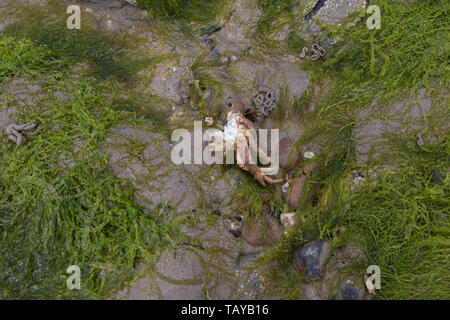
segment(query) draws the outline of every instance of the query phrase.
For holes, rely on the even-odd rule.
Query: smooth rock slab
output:
[[[156,266],[157,272],[157,282],[163,299],[167,299],[182,300],[186,299],[193,300],[199,300],[203,299],[202,292],[204,277],[204,270],[197,254],[192,251],[178,249],[180,250],[172,251],[166,250],[161,257]]]
[[[309,74],[301,69],[296,62],[284,61],[280,61],[274,64],[273,60],[269,61],[264,61],[247,58],[245,60],[241,60],[231,65],[229,72],[232,76],[233,82],[243,91],[239,93],[248,101],[243,101],[248,104],[252,101],[253,95],[260,86],[265,86],[273,90],[275,94],[276,101],[279,101],[281,92],[286,89],[289,89],[288,97],[292,102],[302,97],[309,84],[310,79]]]
[[[321,21],[332,25],[339,26],[345,23],[347,17],[363,9],[366,5],[366,0],[325,0],[320,8],[316,9],[315,16]]]

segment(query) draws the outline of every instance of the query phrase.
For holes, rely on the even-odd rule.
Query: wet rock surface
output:
[[[336,298],[340,300],[363,300],[365,296],[366,291],[363,283],[360,278],[355,277],[351,276],[344,279],[341,284],[339,288],[337,293]]]
[[[264,61],[246,58],[248,59],[238,61],[231,66],[229,71],[232,81],[239,85],[242,91],[240,93],[247,103],[251,105],[253,94],[262,86],[272,89],[279,100],[281,90],[287,89],[289,98],[292,102],[302,97],[309,83],[309,75],[305,72],[295,63],[295,58],[292,62],[287,59],[277,62],[271,61]]]
[[[331,250],[330,243],[325,240],[319,240],[321,241],[312,242],[308,244],[298,252],[295,255],[293,262],[293,267],[294,269],[305,273],[307,277],[313,279],[320,278],[323,276],[325,269],[325,265],[327,262],[330,255]]]
[[[314,300],[325,300],[329,299],[346,300],[364,300],[371,299],[374,297],[368,294],[365,288],[364,281],[364,271],[365,255],[360,245],[350,242],[334,250],[331,249],[329,240],[319,240],[307,244],[294,256],[293,268],[307,277],[308,281],[303,281],[298,284],[301,292],[301,299]]]
[[[2,131],[6,132],[6,129],[9,125],[14,123],[14,115],[16,111],[16,109],[14,108],[10,108],[0,112],[0,134]]]
[[[421,88],[415,96],[410,100],[405,100],[398,103],[387,114],[383,112],[381,107],[375,104],[370,106],[365,110],[361,110],[358,116],[358,125],[355,131],[356,150],[357,162],[362,163],[372,162],[378,159],[384,159],[389,155],[390,151],[387,143],[392,135],[396,135],[400,127],[407,134],[416,133],[414,134],[422,133],[433,120],[429,115],[431,111],[432,103],[431,98],[426,95],[427,89]],[[448,130],[448,123],[442,123],[438,129],[445,131]],[[372,120],[367,121],[368,117]]]
[[[341,25],[345,20],[348,17],[352,14],[357,12],[365,7],[367,0],[344,0],[346,1],[338,0],[327,0],[318,2],[322,5],[316,6],[319,8],[315,10],[315,17],[324,22],[334,25]]]

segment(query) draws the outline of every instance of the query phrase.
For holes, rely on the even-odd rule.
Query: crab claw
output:
[[[275,184],[280,183],[284,180],[282,179],[273,179],[266,175],[261,174],[261,170],[259,170],[255,172],[254,171],[253,175],[256,181],[260,183],[262,186],[266,186],[266,184]]]
[[[266,176],[264,176],[262,175],[260,170],[259,170],[253,173],[253,175],[254,179],[263,186],[266,186],[265,179]]]
[[[255,164],[247,164],[243,166],[241,166],[242,169],[246,171],[250,171],[257,182],[263,186],[265,186],[268,184],[273,184],[280,183],[284,180],[282,179],[273,179],[266,175],[263,175],[262,172],[261,168],[260,168]]]
[[[266,183],[267,182],[269,184],[275,184],[283,182],[283,179],[273,179],[268,176],[264,175],[263,177]]]

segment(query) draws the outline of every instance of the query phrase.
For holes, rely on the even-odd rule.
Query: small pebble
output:
[[[283,193],[287,193],[289,188],[289,183],[287,182],[283,185],[282,186],[282,191]]]
[[[311,151],[306,151],[304,154],[304,158],[309,160],[310,159],[314,158],[315,156],[315,154]]]
[[[241,232],[238,230],[229,230],[230,233],[236,238],[238,238],[240,236]]]
[[[274,217],[278,219],[280,218],[282,212],[278,209],[274,209],[273,214]]]

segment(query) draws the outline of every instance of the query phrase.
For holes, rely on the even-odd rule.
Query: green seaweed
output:
[[[299,149],[311,143],[319,144],[322,150],[315,159],[316,166],[302,196],[304,205],[297,210],[298,225],[260,259],[270,268],[271,285],[268,289],[284,298],[297,299],[302,296],[298,283],[305,280],[301,274],[290,271],[293,254],[307,242],[321,238],[331,239],[334,246],[351,241],[361,243],[367,253],[365,265],[357,266],[354,271],[362,276],[367,265],[379,265],[382,273],[382,289],[377,291],[377,299],[445,299],[449,298],[449,173],[449,133],[441,127],[448,121],[448,18],[449,4],[444,0],[423,1],[408,5],[399,2],[373,1],[382,9],[382,30],[368,30],[364,22],[348,28],[329,30],[329,35],[339,40],[323,60],[302,63],[302,67],[310,71],[312,82],[307,94],[292,105],[284,101],[275,117],[281,118],[286,114],[301,114],[310,125],[297,143]],[[162,58],[134,59],[128,54],[133,44],[89,29],[67,31],[62,21],[44,21],[49,12],[34,10],[23,16],[26,20],[8,26],[0,35],[0,80],[2,85],[15,78],[49,77],[42,84],[44,88],[69,87],[74,97],[65,101],[44,100],[45,114],[29,108],[19,108],[18,121],[36,120],[44,128],[19,148],[10,143],[0,144],[0,295],[1,299],[34,298],[109,298],[136,278],[136,265],[141,261],[151,267],[165,248],[174,246],[179,233],[178,220],[166,221],[136,204],[132,186],[114,176],[102,149],[108,129],[124,121],[135,122],[141,115],[161,127],[167,115],[142,105],[152,105],[152,98],[123,97],[114,93],[125,90],[135,94],[125,83],[133,79],[137,71],[153,64]],[[355,130],[373,119],[373,112],[363,119],[358,118],[360,112],[369,109],[388,115],[398,100],[411,100],[423,86],[432,100],[432,111],[423,117],[430,121],[424,131],[426,146],[418,146],[414,136],[408,132],[389,133],[385,143],[390,152],[375,161],[377,176],[369,179],[358,189],[350,189],[352,171],[366,168],[356,161]],[[152,14],[187,21],[206,21],[216,16],[225,2],[190,1],[181,5],[180,1],[140,1]],[[261,188],[246,174],[236,193],[238,210],[251,222],[259,219],[263,203],[261,192],[271,192],[270,207],[290,212],[276,187]],[[302,24],[294,12],[296,1],[261,0],[262,15],[257,29],[258,37],[264,39],[277,28],[288,23],[293,31]],[[192,67],[193,76],[199,86],[190,88],[200,100],[200,110],[205,116],[216,113],[204,101],[202,87],[213,87],[217,97],[221,95],[220,84],[206,70],[215,66],[198,61]],[[299,54],[307,41],[291,31],[286,42],[260,41],[267,51]],[[82,271],[82,289],[71,291],[66,288],[67,266],[78,263]],[[138,141],[129,141],[130,154],[139,158],[145,146]],[[89,71],[82,74],[74,69],[86,63]],[[0,108],[10,106],[6,96]],[[192,177],[197,185],[201,180],[199,174]],[[198,217],[193,216],[190,223],[198,225]],[[382,168],[386,162],[396,169]],[[305,199],[319,199],[316,203]],[[209,171],[201,174],[209,177]]]
[[[0,35],[0,61],[1,85],[7,85],[10,80],[23,78],[38,81],[43,90],[59,88],[72,92],[74,97],[56,101],[51,95],[43,99],[40,106],[17,107],[17,122],[36,121],[40,127],[39,131],[19,148],[8,141],[4,132],[1,136],[0,153],[0,290],[0,299],[35,299],[110,298],[137,277],[136,266],[142,261],[150,268],[164,249],[173,245],[173,239],[178,233],[178,220],[160,223],[145,214],[144,208],[135,203],[134,186],[115,177],[105,154],[104,145],[107,133],[113,126],[124,122],[136,122],[131,99],[114,100],[114,92],[119,85],[116,80],[128,82],[142,65],[129,57],[116,60],[125,43],[106,35],[85,30],[75,35],[63,30],[50,21],[44,25],[39,14],[33,18],[29,11],[19,11],[30,14],[29,27],[25,29],[23,20],[9,26]],[[66,281],[70,275],[66,271],[71,264],[81,267],[81,290],[69,290]],[[93,67],[87,73],[73,69],[85,62]],[[75,49],[92,51],[74,53]],[[95,49],[99,42],[103,48]],[[47,112],[39,112],[41,107]]]
[[[160,61],[162,57],[153,57],[141,59],[130,57],[129,52],[137,47],[134,43],[121,36],[111,36],[97,31],[91,27],[88,16],[82,16],[86,21],[80,30],[70,30],[65,26],[65,15],[57,15],[54,19],[49,19],[59,8],[59,12],[65,12],[65,8],[58,3],[54,3],[54,7],[46,7],[37,9],[33,7],[22,7],[18,4],[13,5],[18,7],[14,14],[22,13],[16,22],[8,25],[1,33],[6,36],[24,40],[28,47],[32,47],[31,41],[39,50],[44,51],[47,56],[41,56],[45,53],[29,51],[26,57],[30,57],[32,53],[36,56],[34,62],[41,61],[45,66],[44,70],[48,70],[50,66],[54,69],[63,70],[78,64],[85,63],[89,65],[91,75],[102,80],[117,79],[123,81],[134,80],[136,72]]]
[[[115,178],[105,158],[98,156],[100,146],[105,137],[106,130],[119,121],[124,119],[124,115],[105,106],[104,98],[90,86],[82,86],[75,94],[75,98],[63,108],[55,109],[53,113],[38,117],[40,125],[47,128],[56,122],[60,126],[57,131],[45,130],[38,138],[29,140],[25,146],[19,149],[10,144],[1,144],[0,208],[2,243],[0,250],[1,258],[1,298],[96,298],[109,296],[133,276],[136,263],[141,260],[151,264],[164,247],[170,243],[171,224],[160,226],[142,214],[142,209],[134,203],[133,188]],[[82,268],[82,290],[69,291],[66,287],[66,268],[74,263]]]
[[[227,2],[223,0],[210,1],[206,0],[138,0],[137,2],[139,6],[146,9],[154,16],[162,18],[173,18],[185,21],[207,21],[216,17]]]
[[[448,30],[447,18],[450,8],[447,1],[429,1],[410,4],[380,0],[372,3],[381,7],[382,25],[381,30],[369,30],[364,21],[348,28],[330,28],[328,36],[338,39],[336,45],[329,49],[324,60],[303,63],[303,67],[310,71],[312,81],[311,90],[305,99],[298,101],[295,108],[309,109],[312,104],[317,104],[314,110],[303,121],[310,124],[297,145],[299,149],[312,143],[320,145],[322,150],[315,160],[316,166],[309,184],[312,195],[321,201],[307,203],[297,210],[299,221],[295,229],[275,247],[268,251],[261,261],[267,264],[275,262],[277,267],[270,272],[272,289],[284,298],[297,299],[301,296],[297,281],[303,281],[300,273],[284,272],[291,268],[293,254],[307,242],[321,238],[344,242],[359,242],[367,251],[366,264],[355,271],[362,276],[368,265],[380,265],[382,276],[382,289],[377,291],[376,299],[448,299],[450,243],[448,239],[449,146],[448,115]],[[384,119],[394,112],[398,101],[406,101],[407,111],[415,107],[419,88],[425,88],[433,106],[429,113],[422,116],[428,123],[423,130],[429,138],[425,146],[418,146],[416,137],[405,130],[384,133],[384,146],[389,150],[373,160],[372,165],[378,165],[377,177],[370,179],[367,175],[363,187],[352,191],[349,187],[353,170],[364,170],[366,164],[357,163],[355,133],[358,128],[379,117]],[[260,32],[269,34],[268,24],[285,16],[290,4],[286,2],[283,7],[262,6],[266,19],[261,21]],[[302,40],[288,37],[286,50],[300,54],[304,45]],[[401,127],[408,127],[409,117],[404,117]],[[442,176],[438,184],[434,176]],[[345,234],[336,236],[345,227]],[[384,168],[385,163],[396,169]],[[273,43],[267,42],[269,51]],[[278,43],[274,50],[281,50]],[[311,197],[310,193],[301,197]]]

